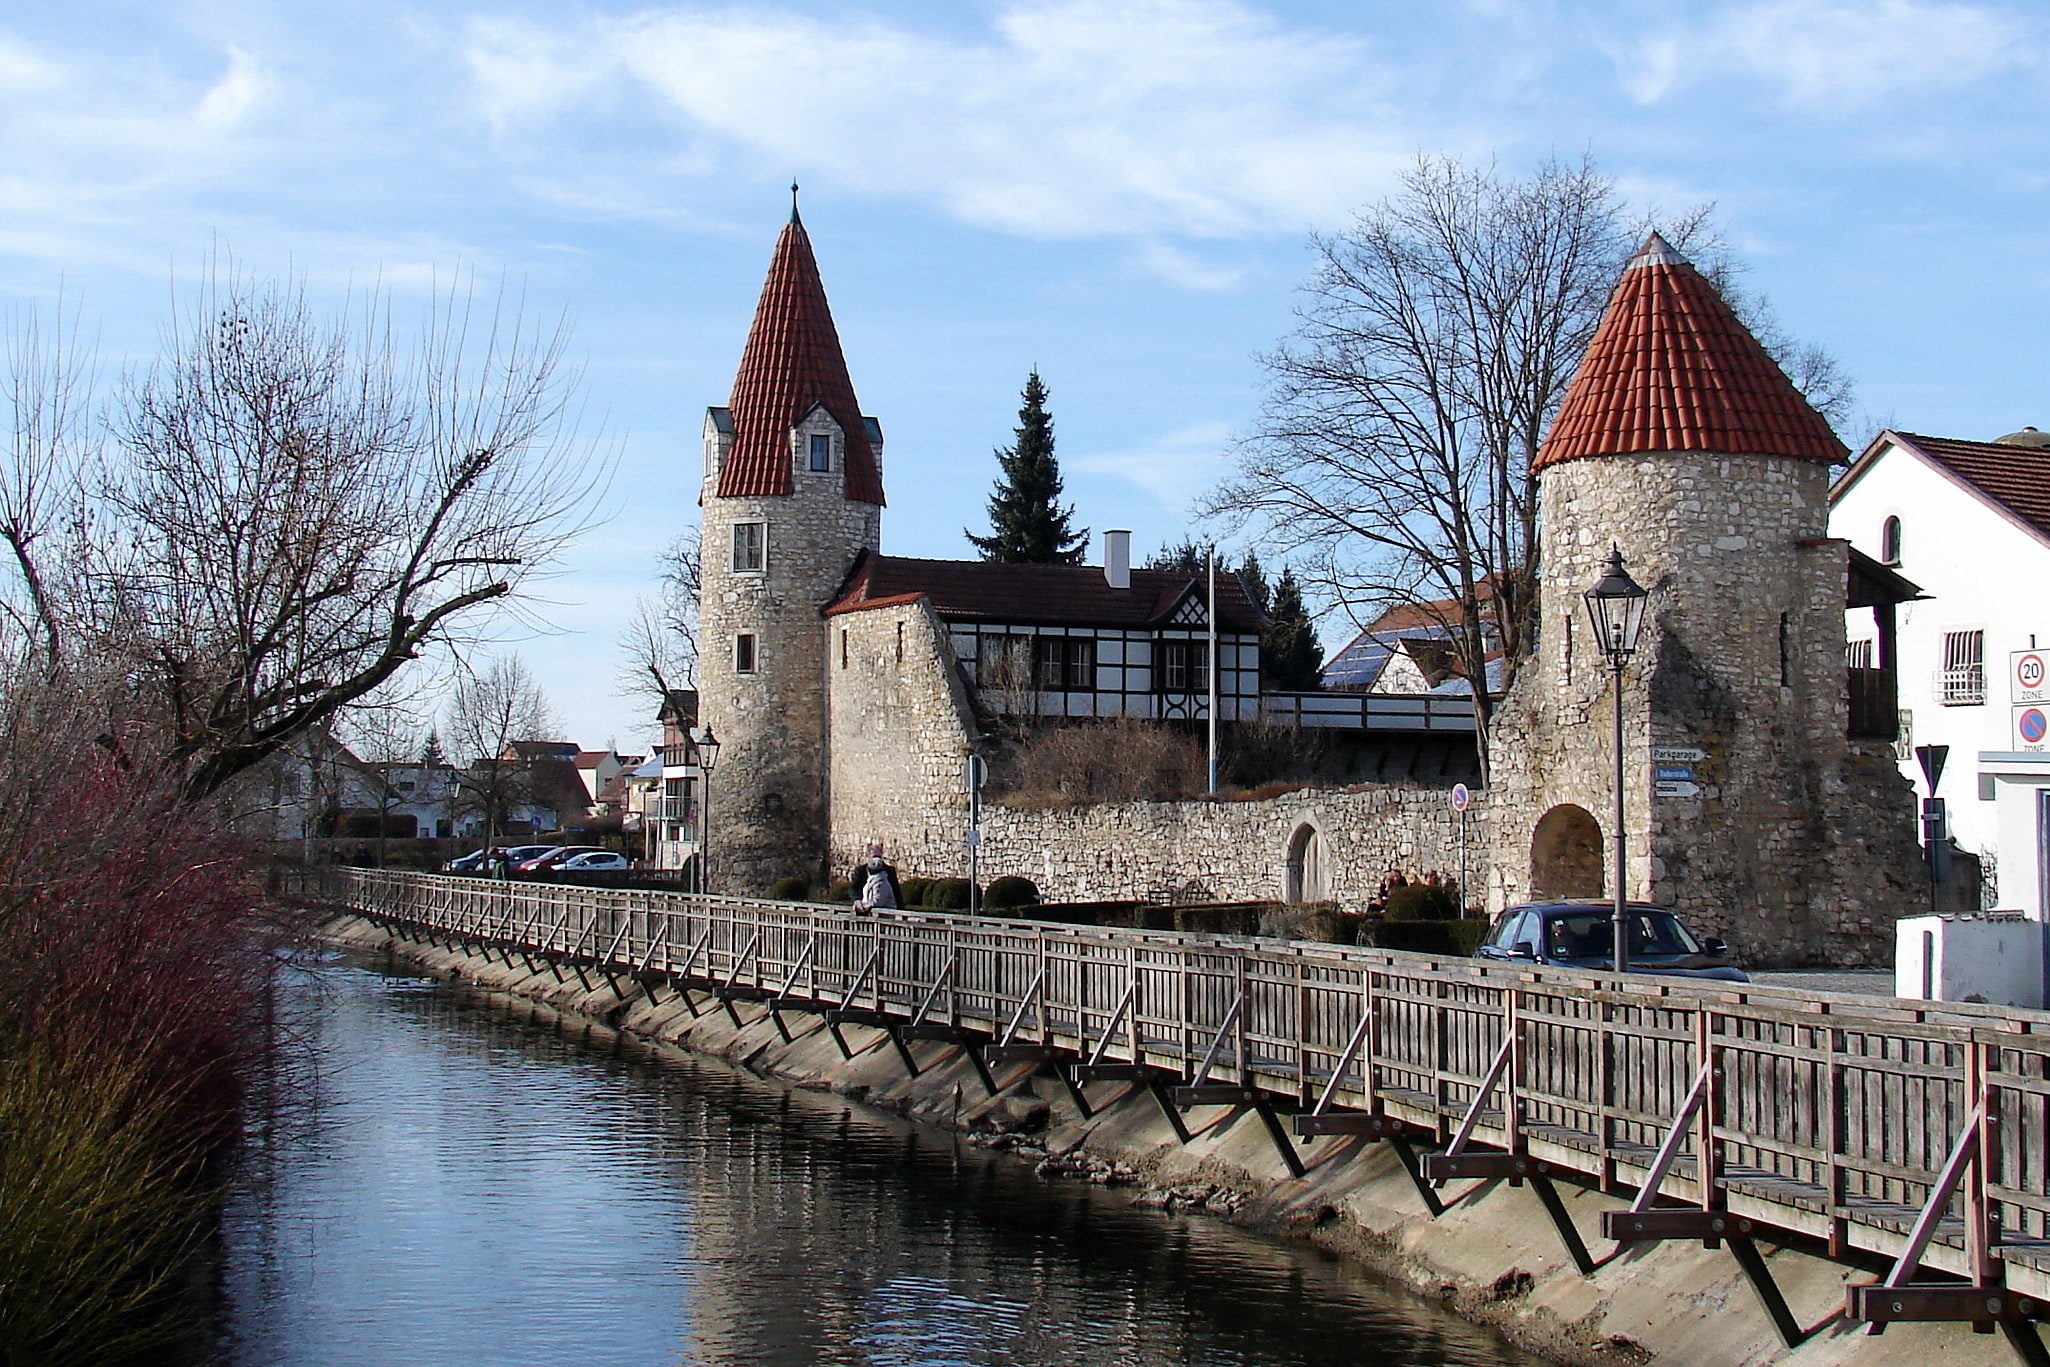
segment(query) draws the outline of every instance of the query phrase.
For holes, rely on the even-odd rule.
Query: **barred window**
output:
[[[1984,659],[1984,630],[1963,630],[1943,633],[1943,666],[1939,680],[1939,700],[1945,706],[1976,705],[1985,702]]]
[[[1846,648],[1846,665],[1851,668],[1869,669],[1874,667],[1874,642],[1868,639],[1848,641]]]

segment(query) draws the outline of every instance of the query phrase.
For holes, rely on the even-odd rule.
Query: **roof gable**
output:
[[[1902,449],[1914,455],[2040,541],[2050,544],[2050,448],[1934,437],[1889,430],[1878,434],[1830,492],[1832,503],[1868,475],[1891,450]]]
[[[1848,450],[1708,280],[1655,232],[1626,268],[1532,467],[1533,472],[1567,460],[1593,456],[1675,451],[1768,455],[1837,462]]]
[[[806,412],[823,405],[842,430],[844,491],[848,499],[881,505],[885,500],[869,424],[861,414],[808,236],[795,211],[777,242],[727,407],[734,436],[719,473],[717,496],[790,495],[794,489],[789,432]]]

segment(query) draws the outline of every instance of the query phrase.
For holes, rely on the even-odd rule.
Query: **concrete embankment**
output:
[[[922,1071],[914,1079],[880,1031],[842,1027],[857,1056],[845,1060],[828,1032],[811,1015],[785,1015],[793,1039],[785,1042],[761,1006],[736,1002],[741,1024],[700,994],[696,1015],[666,986],[654,1002],[636,983],[495,951],[490,956],[398,935],[366,920],[344,916],[326,925],[326,938],[350,948],[393,955],[417,970],[540,1003],[662,1045],[723,1057],[794,1086],[827,1089],[932,1125],[964,1131],[975,1141],[1038,1164],[1044,1175],[1126,1186],[1138,1203],[1210,1213],[1254,1229],[1302,1238],[1345,1254],[1564,1364],[1788,1364],[1792,1367],[1920,1367],[1939,1356],[1954,1367],[2015,1362],[2002,1338],[1973,1336],[1963,1325],[1896,1325],[1880,1338],[1835,1321],[1847,1280],[1871,1278],[1808,1249],[1760,1244],[1773,1275],[1801,1324],[1817,1327],[1797,1350],[1783,1347],[1731,1253],[1683,1243],[1641,1245],[1605,1259],[1591,1278],[1576,1271],[1533,1190],[1496,1183],[1447,1189],[1448,1210],[1432,1220],[1389,1146],[1335,1136],[1298,1149],[1308,1175],[1293,1178],[1257,1116],[1216,1105],[1188,1113],[1192,1142],[1182,1145],[1149,1094],[1107,1081],[1090,1088],[1094,1116],[1084,1120],[1053,1077],[1030,1077],[1024,1063],[994,1069],[1001,1095],[993,1101],[958,1048],[935,1042],[913,1043]],[[1612,1247],[1599,1238],[1600,1213],[1628,1201],[1561,1184],[1567,1211],[1598,1260]]]

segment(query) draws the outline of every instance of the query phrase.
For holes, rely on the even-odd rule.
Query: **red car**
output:
[[[515,867],[517,872],[532,872],[554,868],[576,855],[603,851],[601,847],[565,845],[554,847],[535,857],[519,863]]]

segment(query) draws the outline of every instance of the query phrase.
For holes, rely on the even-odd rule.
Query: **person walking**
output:
[[[882,845],[877,842],[869,845],[867,859],[855,868],[849,880],[854,915],[867,915],[876,909],[897,909],[901,904],[901,888],[895,868],[884,858]]]

